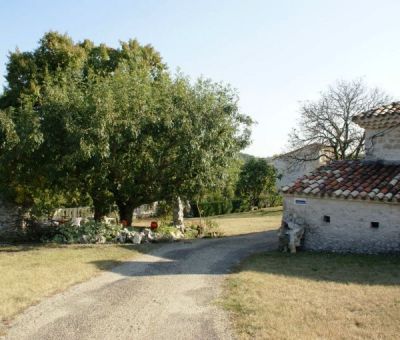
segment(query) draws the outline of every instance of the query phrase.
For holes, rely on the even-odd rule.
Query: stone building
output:
[[[313,172],[298,179],[290,185],[283,187],[284,203],[283,228],[292,225],[300,224],[304,228],[303,245],[305,249],[316,250],[371,253],[399,251],[400,247],[400,102],[396,102],[356,115],[352,120],[365,129],[366,136],[365,149],[365,159],[358,161],[335,161],[320,167]]]
[[[278,189],[288,185],[301,176],[314,170],[327,162],[327,155],[329,155],[329,149],[323,145],[314,143],[290,152],[272,157],[269,161],[274,166],[277,171],[278,177],[276,184]]]

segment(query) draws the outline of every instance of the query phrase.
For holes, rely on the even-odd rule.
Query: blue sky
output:
[[[337,80],[363,77],[369,85],[380,87],[400,101],[400,19],[400,1],[381,0],[377,1],[338,0],[334,1],[261,1],[161,0],[124,1],[120,0],[20,1],[0,0],[0,75],[4,75],[8,52],[18,46],[22,50],[32,50],[45,31],[52,30],[67,33],[75,40],[91,39],[97,43],[103,42],[116,47],[119,40],[137,39],[144,44],[152,44],[161,54],[172,71],[179,67],[183,72],[194,78],[200,75],[228,83],[239,90],[242,111],[252,116],[258,123],[253,130],[253,144],[245,151],[258,156],[269,156],[284,150],[289,130],[297,124],[299,101],[317,98],[319,92]],[[0,86],[6,85],[3,76],[0,81]]]

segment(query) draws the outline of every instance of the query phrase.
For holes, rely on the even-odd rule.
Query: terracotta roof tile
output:
[[[386,164],[378,162],[352,161],[335,161],[316,169],[313,173],[303,176],[290,186],[282,188],[283,193],[288,194],[300,194],[317,197],[327,195],[331,197],[340,198],[365,199],[400,203],[400,164]],[[332,178],[328,174],[334,174],[339,178]]]
[[[400,124],[400,102],[392,102],[392,103],[380,106],[381,107],[374,108],[358,114],[353,117],[353,121],[359,125],[365,128],[376,129],[383,128]]]

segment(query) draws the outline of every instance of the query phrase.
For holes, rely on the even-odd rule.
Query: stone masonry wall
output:
[[[374,202],[328,199],[317,199],[285,195],[284,200],[284,213],[283,220],[287,219],[290,214],[303,218],[306,224],[304,248],[309,250],[322,251],[356,252],[361,253],[374,253],[400,251],[400,205]],[[371,227],[371,222],[379,222],[379,227],[375,228]],[[323,221],[324,214],[330,217],[330,223]]]
[[[400,126],[391,129],[384,132],[385,129],[374,130],[368,129],[366,131],[366,144],[365,142],[366,150],[366,160],[377,160],[396,161],[400,161]]]
[[[278,173],[281,177],[276,182],[277,188],[279,189],[292,183],[298,178],[307,173],[311,172],[320,166],[321,164],[319,160],[315,160],[295,163],[297,161],[293,161],[281,159],[277,159],[273,161],[274,168],[275,167]]]
[[[19,228],[19,223],[21,219],[21,213],[20,209],[16,206],[9,203],[4,202],[1,198],[0,200],[0,234],[1,234],[10,230],[10,231],[15,230],[18,226]]]

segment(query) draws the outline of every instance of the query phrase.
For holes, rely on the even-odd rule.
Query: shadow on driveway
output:
[[[113,261],[114,266],[110,271],[125,276],[150,276],[191,274],[196,275],[216,275],[227,274],[233,267],[238,265],[242,260],[252,254],[268,250],[277,250],[277,238],[276,231],[265,231],[267,232],[252,233],[244,235],[225,237],[214,239],[203,239],[179,242],[168,244],[155,250],[146,256],[146,261],[142,261],[143,257],[129,261]],[[99,269],[104,270],[110,267],[110,261],[93,261],[91,263],[96,265]]]
[[[320,281],[336,282],[348,284],[379,285],[400,285],[400,254],[374,255],[325,253],[309,252],[304,251],[293,254],[277,252],[277,236],[275,230],[238,236],[180,242],[166,245],[150,253],[144,262],[142,257],[136,261],[114,261],[111,271],[126,277],[139,276],[194,275],[223,275],[229,273],[233,270],[238,271],[243,270],[282,276]],[[96,261],[91,262],[102,270],[110,268],[109,261]]]

